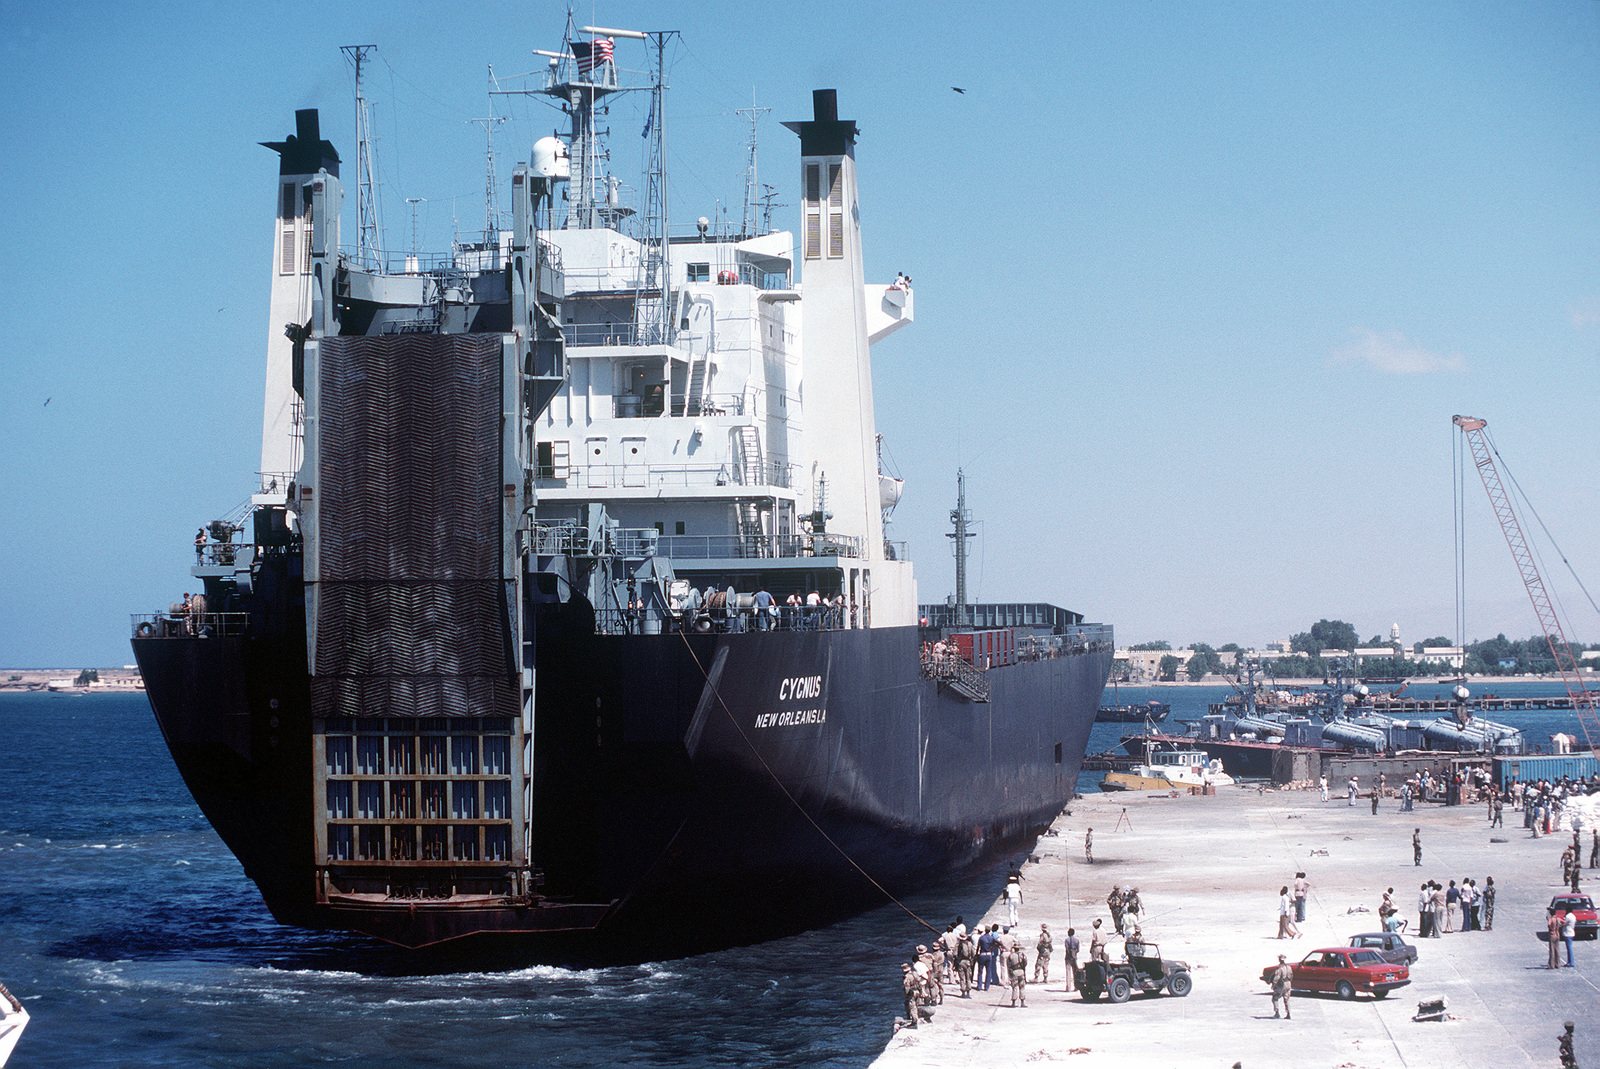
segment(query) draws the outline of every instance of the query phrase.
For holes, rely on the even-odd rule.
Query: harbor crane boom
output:
[[[1507,493],[1503,486],[1485,433],[1486,420],[1456,414],[1452,419],[1466,438],[1493,509],[1499,521],[1555,662],[1591,751],[1600,758],[1600,719],[1596,710],[1597,695],[1587,689],[1579,673],[1578,666]]]

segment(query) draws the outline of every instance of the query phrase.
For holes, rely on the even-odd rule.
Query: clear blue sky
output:
[[[911,542],[926,601],[951,591],[947,525],[960,463],[981,532],[972,569],[977,600],[1055,601],[1117,625],[1119,640],[1264,644],[1327,616],[1352,621],[1364,638],[1398,622],[1407,641],[1453,632],[1451,414],[1479,414],[1584,582],[1600,584],[1600,3],[1390,3],[913,5],[610,4],[583,9],[579,21],[684,33],[670,55],[671,211],[680,221],[741,204],[745,127],[734,111],[755,101],[774,110],[762,124],[762,178],[796,203],[796,143],[777,121],[808,117],[812,88],[837,87],[842,115],[856,120],[869,273],[915,278],[918,322],[874,350],[878,424],[908,486],[891,535]],[[0,171],[9,200],[0,238],[8,285],[0,319],[0,666],[76,666],[126,663],[127,613],[162,607],[188,589],[194,527],[246,500],[257,464],[276,157],[255,144],[291,132],[294,108],[313,106],[347,161],[354,157],[351,78],[339,45],[377,44],[372,80],[389,245],[409,245],[408,197],[421,197],[424,246],[482,224],[482,131],[464,120],[487,114],[486,75],[537,67],[529,49],[558,45],[564,10],[556,4],[22,4],[0,1]],[[1468,483],[1468,638],[1537,628],[1479,485]],[[555,122],[552,111],[500,104],[500,176]],[[1600,642],[1600,622],[1562,570],[1552,577],[1581,639]],[[640,113],[618,105],[614,139],[633,153]],[[636,43],[618,42],[624,65],[640,66]]]

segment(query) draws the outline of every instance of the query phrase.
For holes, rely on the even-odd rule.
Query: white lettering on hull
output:
[[[761,713],[756,715],[753,726],[757,729],[806,726],[825,724],[828,711],[824,708]]]
[[[779,702],[810,699],[820,696],[821,692],[821,676],[807,676],[788,678],[784,679],[780,687],[778,698]]]

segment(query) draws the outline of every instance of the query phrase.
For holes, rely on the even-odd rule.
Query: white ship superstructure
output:
[[[854,157],[855,123],[837,121],[833,90],[815,93],[816,119],[791,125],[802,137],[803,238],[799,265],[792,233],[713,234],[705,221],[667,242],[664,267],[670,312],[664,331],[649,332],[639,302],[659,299],[648,279],[650,244],[608,226],[545,230],[549,298],[560,303],[570,375],[536,424],[538,519],[586,523],[588,507],[599,506],[623,529],[657,533],[655,551],[691,582],[737,574],[737,590],[845,598],[857,626],[904,626],[915,622],[916,596],[911,564],[884,537],[873,419],[870,346],[913,320],[913,296],[906,280],[873,285],[864,281]],[[583,156],[584,123],[574,121],[571,155]]]

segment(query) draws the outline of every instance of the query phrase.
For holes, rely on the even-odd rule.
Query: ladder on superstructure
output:
[[[1600,758],[1600,720],[1596,708],[1597,695],[1587,689],[1561,624],[1494,461],[1492,449],[1484,433],[1486,420],[1457,415],[1452,420],[1462,431],[1529,596],[1591,752]]]
[[[747,487],[762,486],[766,483],[760,437],[757,427],[751,424],[743,424],[736,428],[736,442],[739,452],[736,469],[739,483]],[[740,501],[737,510],[741,542],[745,555],[763,555],[763,537],[765,533],[762,523],[759,506],[754,501]]]

